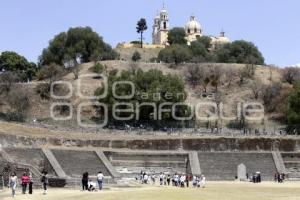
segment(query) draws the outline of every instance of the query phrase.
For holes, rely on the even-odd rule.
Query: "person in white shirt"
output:
[[[206,183],[206,179],[204,175],[202,175],[201,180],[201,184],[200,184],[202,188],[205,188]]]
[[[193,176],[193,187],[197,187],[197,177],[195,176]]]
[[[100,171],[97,176],[97,179],[99,190],[102,190],[103,186],[103,182],[104,176],[102,172]]]
[[[164,177],[163,173],[160,173],[159,180],[160,178],[160,185],[163,185],[163,181]]]
[[[180,178],[180,186],[183,187],[184,187],[185,182],[186,180],[186,176],[184,175],[183,174]]]
[[[11,188],[12,192],[12,196],[13,198],[15,197],[17,182],[18,179],[15,172],[13,172],[10,177],[9,181],[9,185]]]
[[[143,178],[145,179],[143,180],[145,184],[149,184],[148,183],[149,176],[145,173]]]
[[[151,177],[152,183],[154,186],[155,184],[155,180],[156,178],[154,173]]]
[[[88,182],[88,191],[95,191],[96,187],[96,183],[91,181],[90,179]]]
[[[167,183],[167,178],[165,173],[163,173],[163,178],[164,184],[166,187]]]
[[[175,174],[174,176],[174,180],[176,188],[178,185],[179,187],[179,175]]]

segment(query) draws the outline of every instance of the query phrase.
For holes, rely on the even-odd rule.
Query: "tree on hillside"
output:
[[[18,87],[17,87],[13,89],[15,90],[10,91],[7,97],[9,101],[8,101],[10,106],[11,106],[15,111],[16,112],[20,113],[25,114],[26,111],[29,106],[29,98],[30,98],[28,94],[22,88]]]
[[[26,58],[22,56],[21,56],[15,52],[9,51],[4,51],[0,56],[0,71],[7,71],[12,72],[18,75],[19,76],[19,80],[22,81],[32,80],[32,79],[36,72],[37,68],[36,64],[31,62],[28,62]]]
[[[187,44],[187,40],[185,39],[186,35],[185,30],[182,28],[176,27],[172,29],[171,29],[168,34],[168,42],[171,46],[173,44],[177,44],[186,45]]]
[[[291,84],[295,83],[295,82],[300,80],[300,68],[296,67],[287,67],[283,69],[283,73],[282,75],[283,81],[288,83]]]
[[[256,66],[252,64],[246,64],[246,65],[239,69],[237,74],[239,78],[239,85],[242,85],[245,81],[247,79],[251,79],[253,78],[255,74]]]
[[[11,89],[14,84],[19,81],[20,77],[14,72],[8,71],[5,72],[0,75],[0,95],[4,93],[5,94],[7,94]]]
[[[300,82],[296,82],[298,83],[295,83],[294,90],[290,95],[288,100],[287,119],[288,123],[290,126],[289,128],[293,130],[288,130],[291,132],[295,134],[299,134],[300,132]]]
[[[253,43],[244,41],[242,40],[238,40],[240,41],[235,41],[231,43],[226,44],[219,49],[217,50],[217,54],[218,62],[227,63],[237,63],[252,64],[263,65],[264,63],[264,59],[261,53],[258,49]]]
[[[59,79],[63,74],[63,68],[58,65],[54,63],[51,63],[51,64],[41,67],[40,71],[38,72],[39,74],[39,79],[43,80],[47,78],[50,85],[55,81]]]
[[[183,80],[179,77],[175,75],[164,75],[161,71],[154,69],[145,72],[139,69],[134,74],[130,71],[122,71],[120,75],[108,76],[108,95],[104,98],[98,100],[102,103],[108,104],[109,123],[113,124],[120,123],[125,123],[115,120],[112,116],[112,107],[117,103],[124,102],[129,103],[133,103],[134,107],[139,111],[134,113],[122,112],[117,113],[118,116],[125,117],[132,114],[135,117],[139,116],[138,120],[131,120],[125,121],[126,124],[134,122],[137,125],[146,120],[149,125],[166,127],[170,121],[177,122],[172,118],[171,111],[162,112],[162,120],[154,120],[158,118],[158,113],[155,113],[153,106],[147,106],[135,107],[137,102],[138,104],[149,103],[156,105],[157,107],[163,103],[168,102],[173,104],[179,102],[184,102],[186,98],[186,94]],[[135,91],[134,96],[130,99],[116,99],[112,93],[112,85],[118,81],[129,81],[133,83],[135,87]],[[119,95],[127,95],[131,94],[131,88],[128,84],[120,85],[116,88],[115,93]],[[178,106],[176,109],[176,116],[186,116],[188,109],[182,106]],[[95,95],[103,94],[104,88],[100,88],[95,91]],[[165,105],[164,109],[172,108],[172,105]],[[121,109],[128,109],[128,106],[124,105]],[[182,124],[178,122],[178,125]]]
[[[262,87],[263,85],[259,79],[258,79],[256,80],[255,80],[251,83],[250,88],[252,92],[254,99],[257,100],[262,90]]]
[[[230,87],[233,81],[237,75],[237,71],[231,67],[227,67],[229,68],[225,68],[224,71],[225,80],[227,81],[227,87]]]
[[[205,60],[208,53],[207,49],[206,48],[203,44],[203,43],[196,41],[195,41],[191,43],[190,48],[193,54],[193,56],[199,57],[203,58],[203,62]]]
[[[141,54],[137,51],[135,51],[132,56],[132,61],[136,62],[137,61],[141,59]]]
[[[77,62],[77,56],[81,55],[82,62],[86,62],[93,61],[96,59],[103,60],[112,60],[117,58],[117,53],[112,49],[110,45],[106,44],[100,36],[89,27],[77,27],[75,28],[71,28],[66,32],[62,32],[57,35],[49,42],[49,46],[43,50],[42,54],[39,58],[39,63],[41,66],[50,64],[55,63],[61,66],[64,66],[64,62],[72,60],[72,62]]]
[[[189,66],[187,70],[186,77],[187,81],[194,87],[198,85],[199,84],[203,74],[202,75],[201,68],[197,65],[191,65],[193,66]]]
[[[30,106],[30,97],[27,92],[20,86],[22,85],[16,85],[5,97],[5,98],[8,103],[8,104],[10,107],[9,111],[5,112],[4,117],[5,120],[9,121],[13,121],[24,122],[26,118],[26,113]]]
[[[208,36],[200,36],[202,37],[198,37],[197,40],[199,43],[203,44],[207,51],[211,46],[211,38]]]
[[[199,66],[195,64],[193,65],[188,67],[187,71],[186,76],[187,81],[194,87],[198,85],[201,85],[203,88],[203,92],[206,93],[207,91],[207,87],[211,81],[211,73],[207,67],[208,66]]]
[[[221,78],[224,72],[221,67],[210,67],[210,73],[209,71],[210,77],[209,77],[211,85],[215,88],[215,92],[218,92],[218,86],[219,86],[221,82]]]
[[[146,31],[148,27],[147,26],[146,20],[143,18],[141,18],[137,23],[137,28],[136,26],[137,32],[138,33],[140,34],[141,48],[143,48],[143,35],[144,31]]]
[[[168,63],[175,63],[177,66],[177,64],[191,60],[192,56],[192,53],[190,49],[185,45],[182,45],[176,44],[167,47],[159,52],[158,59],[159,60]]]
[[[282,119],[285,118],[288,101],[288,96],[290,95],[291,91],[291,87],[286,87],[280,82],[271,82],[273,83],[263,86],[262,89],[261,96],[265,107],[265,111],[269,113],[276,113],[280,114]],[[284,120],[281,121],[284,122]]]
[[[51,64],[41,67],[40,71],[38,73],[38,79],[43,80],[47,79],[49,81],[46,83],[40,83],[35,89],[36,93],[39,94],[42,99],[50,100],[50,92],[51,86],[53,83],[53,82],[58,80],[63,76],[63,72],[64,72],[63,68],[58,65],[54,63],[51,63]],[[57,86],[59,86],[58,84]]]

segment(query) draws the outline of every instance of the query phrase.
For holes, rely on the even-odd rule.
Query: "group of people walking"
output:
[[[28,194],[33,194],[33,186],[34,182],[33,177],[31,172],[28,173],[24,172],[20,180],[18,178],[16,172],[12,172],[9,179],[9,183],[8,185],[11,189],[12,193],[12,197],[15,197],[16,195],[16,191],[19,181],[21,184],[22,190],[22,194],[26,194],[27,192],[27,187],[28,189]],[[44,192],[44,194],[47,194],[47,185],[49,184],[48,181],[48,177],[47,172],[43,172],[41,179],[41,182],[43,186]]]
[[[89,177],[89,173],[88,172],[84,172],[82,176],[82,191],[96,191],[96,188],[98,184],[98,189],[101,190],[103,189],[103,184],[104,176],[102,172],[100,172],[102,171],[98,172],[97,177],[97,183],[93,182]]]
[[[175,173],[175,174],[171,176],[169,173],[165,173],[161,172],[158,177],[153,173],[151,175],[143,171],[141,173],[140,179],[143,185],[144,184],[151,184],[155,185],[158,178],[159,182],[159,185],[162,186],[169,186],[180,187],[184,188],[185,187],[189,187],[191,182],[193,187],[200,187],[204,188],[206,184],[206,179],[204,175],[198,176],[193,176],[186,174],[179,174]]]
[[[285,174],[283,173],[276,172],[274,175],[274,181],[279,183],[283,183],[283,182],[285,179]]]

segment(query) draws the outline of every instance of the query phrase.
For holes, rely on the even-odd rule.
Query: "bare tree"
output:
[[[189,83],[191,85],[194,87],[198,85],[201,81],[202,78],[203,80],[203,75],[202,68],[195,64],[190,66],[189,66],[187,70],[186,77],[186,79]]]
[[[211,80],[210,77],[210,71],[208,70],[209,66],[203,66],[193,65],[189,67],[186,74],[186,78],[189,83],[194,87],[198,85],[201,85],[203,88],[205,94],[207,91],[207,87]]]
[[[18,87],[14,87],[14,89],[9,92],[7,96],[7,101],[12,109],[19,113],[25,113],[29,106],[29,97],[27,93],[19,86]]]
[[[48,66],[43,66],[39,72],[39,78],[42,79],[48,79],[50,85],[55,81],[59,79],[63,74],[63,70],[61,66],[58,65],[53,63],[54,64],[46,65]]]
[[[210,78],[211,84],[214,88],[215,86],[215,90],[217,93],[218,89],[219,84],[220,85],[222,74],[223,76],[223,69],[219,67],[213,67],[212,69],[211,67],[210,74]]]
[[[253,78],[255,74],[256,68],[257,67],[253,64],[246,64],[245,68],[244,68],[246,76],[248,77],[246,78]]]
[[[283,81],[289,83],[289,84],[293,84],[296,81],[300,80],[300,68],[294,67],[287,67],[283,69],[283,73],[282,75]]]
[[[129,67],[130,67],[129,71],[133,74],[137,74],[136,73],[139,68],[139,63],[135,62],[130,62]]]
[[[226,82],[227,82],[227,86],[230,87],[232,83],[232,82],[236,76],[237,74],[236,75],[236,70],[235,70],[230,67],[228,69],[227,67],[224,71],[224,74]]]
[[[239,85],[241,85],[246,81],[244,80],[248,78],[251,79],[253,78],[255,74],[256,66],[252,64],[246,64],[243,68],[239,69],[238,73],[239,81]]]
[[[280,94],[281,92],[283,87],[281,83],[277,82],[276,83],[272,83],[274,84],[264,86],[262,92],[262,99],[264,103],[266,110],[266,111],[271,112],[275,111],[276,107],[277,106],[275,102],[276,102],[276,98],[281,95]]]
[[[261,81],[256,79],[256,80],[253,81],[250,86],[254,99],[258,99],[260,92],[261,94],[262,89],[262,85]]]
[[[200,80],[200,85],[202,85],[204,92],[205,94],[207,91],[207,87],[209,84],[211,80],[210,79],[210,73],[207,66],[201,66],[200,72],[201,70],[202,78]]]
[[[239,78],[239,83],[238,81],[239,85],[240,85],[244,84],[245,80],[247,77],[247,73],[244,68],[240,69],[239,69],[237,74]]]
[[[13,85],[15,83],[20,80],[19,79],[19,78],[17,74],[12,72],[5,72],[0,75],[0,94],[4,93],[8,93]]]

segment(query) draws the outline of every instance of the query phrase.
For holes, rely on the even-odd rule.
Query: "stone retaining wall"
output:
[[[4,147],[36,147],[47,146],[68,147],[72,146],[77,147],[88,147],[111,148],[125,148],[135,150],[141,149],[142,150],[176,150],[181,149],[189,151],[193,150],[198,151],[271,151],[278,150],[282,152],[289,152],[298,151],[299,149],[300,138],[295,138],[263,137],[243,137],[239,138],[235,137],[222,137],[200,138],[190,139],[192,138],[156,139],[150,139],[106,140],[96,140],[74,139],[48,138],[36,138],[24,136],[0,134],[0,144]]]

